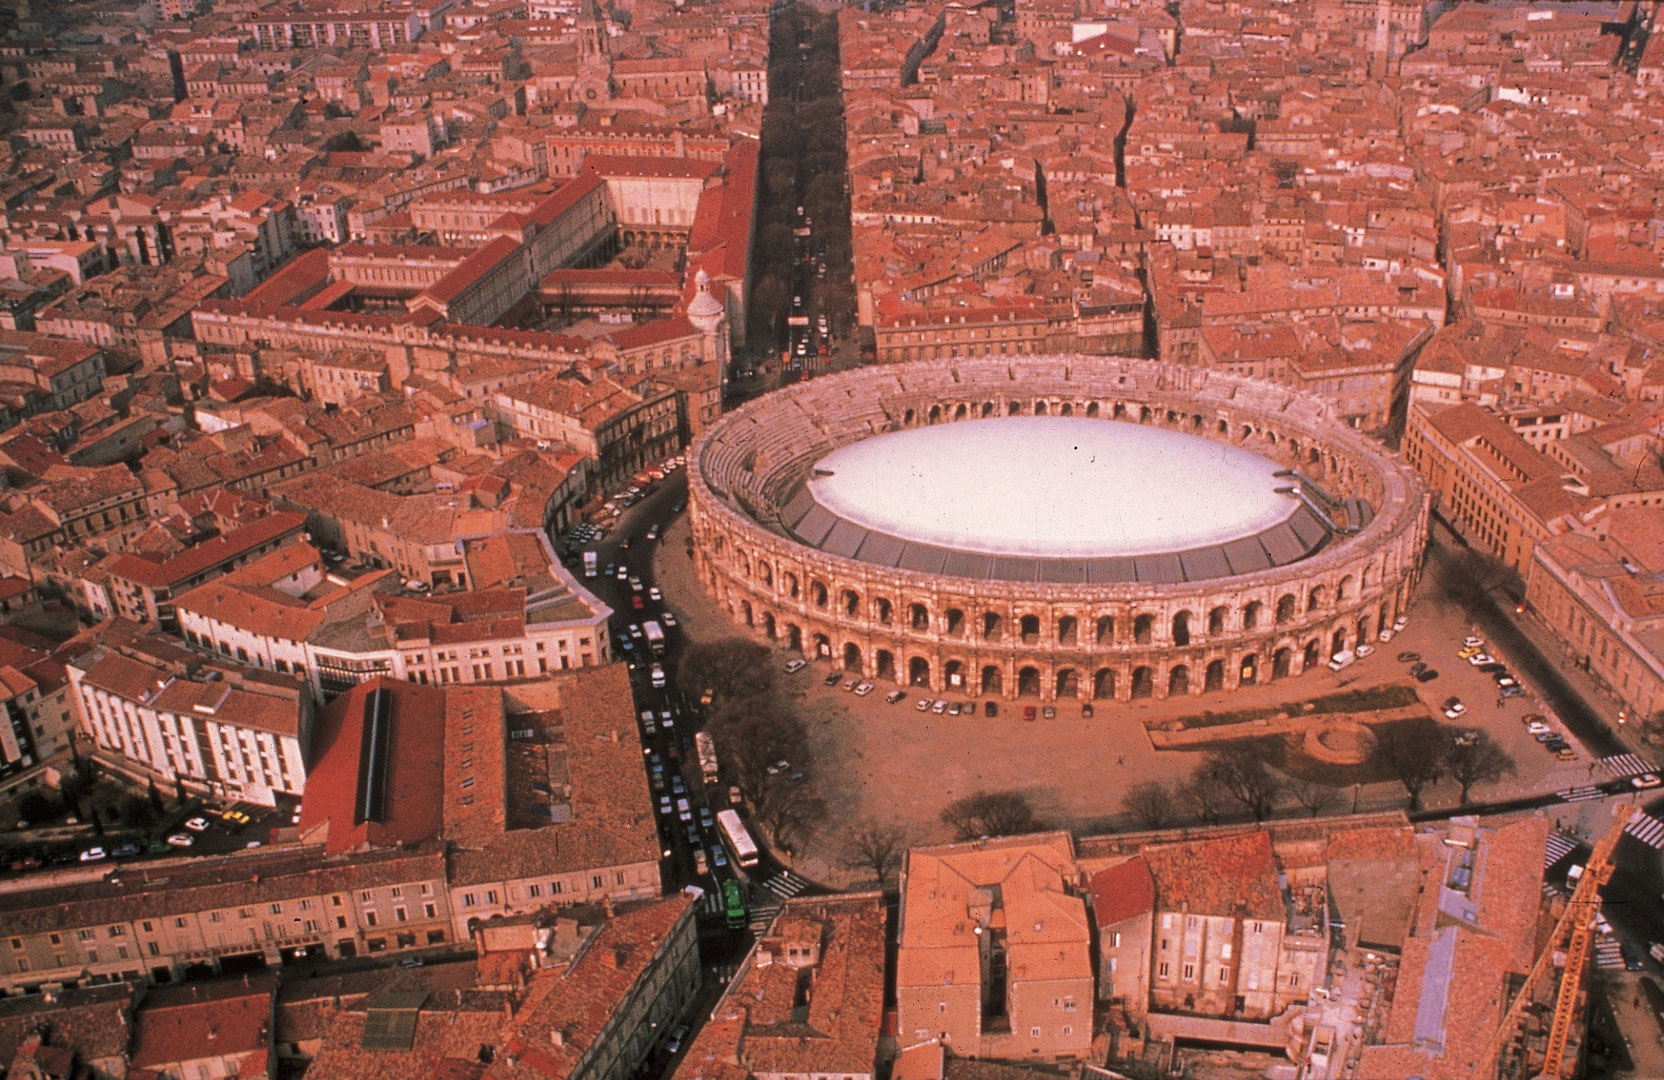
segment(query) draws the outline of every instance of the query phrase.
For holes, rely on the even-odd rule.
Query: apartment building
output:
[[[350,957],[444,944],[451,940],[444,856],[438,849],[377,851],[332,858],[315,848],[137,863],[101,880],[24,888],[0,895],[0,911],[5,947],[0,949],[0,986],[9,992],[37,990],[45,984],[80,986],[126,980],[177,981],[180,976],[215,971],[227,957],[257,957],[272,965],[304,956]]]
[[[306,752],[313,722],[312,695],[293,677],[228,665],[213,665],[159,637],[122,633],[68,661],[69,678],[83,729],[94,741],[97,756],[112,768],[138,778],[185,785],[224,798],[274,806],[278,796],[300,796],[306,788]]]
[[[1056,833],[910,850],[901,879],[902,905],[896,973],[899,1036],[906,1042],[939,1039],[960,1057],[1047,1058],[1082,1057],[1092,1044],[1094,975],[1090,949],[1091,927],[1083,898],[1076,893],[1073,845],[1066,833]]]
[[[642,384],[638,393],[605,376],[590,378],[555,377],[504,389],[495,396],[494,407],[499,425],[514,435],[532,439],[560,441],[593,458],[590,480],[600,491],[614,490],[634,473],[673,454],[678,446],[678,408],[675,390]]]
[[[882,894],[875,892],[788,900],[762,933],[676,1070],[673,1080],[731,1080],[735,1066],[752,1075],[804,1080],[833,1076],[854,1080],[871,1080],[876,1071],[883,1010],[885,916]]]
[[[296,512],[275,512],[259,518],[242,527],[201,542],[172,557],[160,560],[126,552],[112,557],[100,566],[102,582],[85,581],[87,604],[97,618],[115,616],[132,621],[156,623],[171,629],[176,623],[172,602],[175,596],[287,544],[305,532],[306,516]]]

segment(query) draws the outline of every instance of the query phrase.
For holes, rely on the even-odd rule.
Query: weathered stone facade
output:
[[[1209,692],[1291,676],[1376,636],[1405,610],[1426,536],[1427,496],[1414,474],[1393,455],[1335,419],[1327,402],[1284,387],[1151,361],[1081,356],[966,358],[870,368],[814,380],[765,397],[727,416],[698,442],[690,459],[690,504],[697,570],[707,589],[737,622],[809,656],[830,658],[866,678],[947,693],[1047,700],[1129,699]],[[900,428],[997,415],[1083,415],[1155,424],[1238,445],[1306,474],[1339,497],[1363,497],[1374,510],[1368,524],[1295,563],[1249,574],[1183,583],[1064,583],[966,579],[926,574],[838,557],[800,543],[779,527],[777,513],[818,458],[838,446]],[[1082,492],[1082,498],[1113,497],[1113,492]]]

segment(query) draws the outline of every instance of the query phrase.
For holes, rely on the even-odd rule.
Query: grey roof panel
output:
[[[946,553],[939,549],[924,545],[910,543],[905,546],[896,566],[900,569],[932,574],[941,574]]]
[[[819,547],[840,519],[817,503],[792,529],[809,546]]]
[[[780,511],[780,519],[788,528],[792,528],[812,509],[817,505],[814,500],[809,494],[806,488],[800,488],[797,494]]]
[[[971,580],[988,580],[992,573],[991,558],[985,554],[974,552],[937,549],[941,551],[944,557],[942,573],[951,576]]]
[[[1009,581],[1032,582],[1037,579],[1039,560],[1029,558],[997,556],[990,559],[992,566],[992,574],[996,579]]]
[[[830,532],[820,544],[822,550],[838,557],[853,558],[862,545],[869,532],[866,528],[846,520],[840,519],[835,524]]]
[[[1082,584],[1088,581],[1088,560],[1045,559],[1040,561],[1039,574],[1040,580],[1050,583]]]
[[[1223,544],[1222,549],[1234,575],[1240,575],[1261,571],[1269,568],[1273,565],[1257,538],[1247,538]]]
[[[1274,564],[1280,566],[1294,562],[1303,557],[1309,549],[1301,542],[1286,522],[1259,534],[1259,540]]]
[[[869,531],[856,557],[864,562],[894,568],[907,544],[903,541],[883,533]]]
[[[1089,579],[1092,584],[1110,584],[1134,582],[1138,580],[1134,559],[1125,557],[1092,559],[1088,566]]]
[[[1200,581],[1230,576],[1230,566],[1222,549],[1216,545],[1178,553],[1183,566],[1185,579],[1189,581]]]
[[[1175,583],[1185,580],[1183,565],[1178,555],[1166,552],[1134,556],[1138,581],[1144,583]]]
[[[1302,505],[1287,520],[1287,524],[1308,551],[1317,546],[1326,537],[1327,529],[1309,508]]]

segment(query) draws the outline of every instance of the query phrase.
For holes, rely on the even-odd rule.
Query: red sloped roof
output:
[[[1094,874],[1090,880],[1096,925],[1101,928],[1117,924],[1133,917],[1153,910],[1155,901],[1154,880],[1143,857],[1135,857],[1122,863]]]

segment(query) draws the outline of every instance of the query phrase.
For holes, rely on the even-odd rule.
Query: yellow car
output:
[[[1466,660],[1482,651],[1482,647],[1466,647],[1461,650],[1457,654],[1460,659]]]
[[[221,820],[240,826],[245,826],[250,823],[251,819],[248,814],[235,810],[225,810],[220,813]]]

